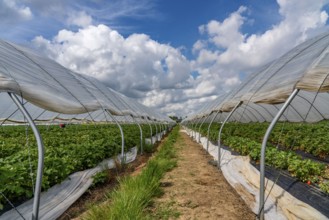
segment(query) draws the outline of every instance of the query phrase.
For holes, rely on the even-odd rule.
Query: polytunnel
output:
[[[0,109],[0,122],[3,130],[20,124],[25,126],[26,140],[26,146],[34,139],[30,137],[29,128],[32,128],[38,147],[38,158],[36,180],[32,182],[34,198],[33,202],[32,219],[39,219],[40,193],[44,183],[42,182],[45,149],[42,136],[39,130],[46,131],[51,130],[50,126],[54,125],[69,126],[73,129],[79,129],[74,126],[78,124],[86,125],[91,124],[95,129],[98,125],[107,134],[105,124],[114,125],[119,128],[121,136],[121,159],[124,159],[126,149],[125,142],[124,126],[128,124],[137,125],[140,136],[140,150],[143,151],[143,141],[146,136],[145,131],[150,130],[151,142],[153,134],[162,132],[175,124],[172,120],[158,112],[141,104],[134,100],[116,92],[92,77],[74,72],[47,58],[27,48],[1,40],[0,45],[0,98],[1,102]],[[9,197],[1,190],[0,197],[9,203],[19,214],[19,218],[23,216],[10,201]],[[29,147],[29,154],[31,177],[33,174]],[[94,137],[87,136],[88,141]],[[0,163],[4,163],[5,159],[1,159]],[[1,199],[0,206],[3,206]]]
[[[254,122],[271,122],[268,127],[263,139],[261,151],[260,166],[260,180],[259,215],[262,220],[264,218],[265,182],[265,151],[268,140],[272,130],[278,121],[285,122],[302,122],[313,123],[329,119],[329,96],[328,92],[329,84],[329,33],[324,33],[306,41],[297,46],[279,58],[260,68],[244,80],[242,83],[229,93],[222,96],[208,105],[209,107],[191,116],[182,122],[184,125],[188,125],[199,124],[202,120],[207,120],[212,123],[211,118],[214,118],[221,123],[218,135],[218,146],[221,146],[221,133],[226,121],[247,123]],[[218,165],[220,165],[221,151],[218,149]]]

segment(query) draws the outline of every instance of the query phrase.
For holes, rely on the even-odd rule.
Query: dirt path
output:
[[[57,220],[69,220],[71,219],[78,220],[82,219],[86,215],[88,211],[93,205],[97,204],[99,205],[107,202],[108,198],[107,194],[115,188],[118,184],[118,178],[129,175],[137,175],[134,173],[139,173],[141,169],[145,166],[146,163],[152,155],[151,153],[144,153],[144,155],[137,155],[136,160],[129,164],[127,164],[125,170],[118,170],[114,169],[108,170],[108,176],[106,180],[103,184],[96,187],[92,187],[85,192],[71,207],[60,216]]]
[[[163,185],[164,195],[155,201],[154,209],[159,209],[164,206],[169,205],[171,209],[176,210],[180,213],[179,219],[251,219],[255,219],[255,214],[248,208],[244,202],[230,185],[226,181],[221,172],[214,166],[208,162],[213,159],[204,151],[200,145],[196,143],[184,132],[180,132],[180,137],[176,144],[178,151],[178,166],[174,169],[166,174],[162,181]]]

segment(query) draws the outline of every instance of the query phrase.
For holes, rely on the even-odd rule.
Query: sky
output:
[[[157,109],[167,115],[185,116],[193,113],[214,99],[230,91],[256,69],[279,57],[300,43],[318,34],[328,31],[329,0],[210,0],[92,0],[88,1],[58,0],[47,1],[43,0],[0,0],[0,38],[32,48],[74,71],[95,77],[109,87],[130,97],[135,98],[143,104]]]

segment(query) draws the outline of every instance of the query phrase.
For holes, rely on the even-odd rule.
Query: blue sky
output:
[[[212,100],[235,87],[251,72],[283,54],[296,45],[313,36],[328,30],[328,0],[248,0],[244,1],[218,0],[111,0],[72,1],[60,0],[49,1],[39,0],[0,0],[0,38],[25,45],[35,49],[74,71],[94,76],[110,87],[128,96],[136,98],[145,105],[157,108],[164,113],[183,116],[192,113]]]
[[[164,43],[170,43],[172,46],[177,47],[184,46],[189,52],[196,40],[200,39],[200,34],[198,30],[199,26],[207,23],[211,20],[223,20],[232,12],[238,9],[242,5],[248,6],[252,12],[250,19],[254,19],[254,23],[242,28],[249,33],[261,32],[282,18],[280,16],[277,12],[278,7],[275,1],[267,1],[269,4],[262,4],[263,0],[239,1],[217,0],[209,0],[205,1],[195,0],[186,1],[180,0],[161,0],[155,5],[159,18],[152,20],[137,21],[135,31],[148,34],[155,40]],[[266,16],[272,12],[273,16]],[[125,24],[129,25],[131,21],[129,21]]]
[[[149,35],[152,39],[165,44],[169,44],[175,47],[184,47],[185,55],[192,57],[191,49],[196,40],[201,37],[198,28],[201,25],[205,24],[211,20],[223,20],[242,5],[249,7],[249,14],[250,24],[242,28],[247,33],[262,32],[280,20],[281,16],[278,13],[278,6],[276,1],[266,0],[266,4],[261,0],[234,1],[222,0],[209,0],[205,1],[195,0],[162,0],[142,1],[134,0],[135,4],[140,5],[139,9],[132,10],[129,12],[122,12],[121,15],[111,17],[109,14],[118,7],[125,7],[125,4],[117,4],[121,0],[111,1],[104,1],[100,0],[90,1],[79,1],[75,3],[56,0],[52,7],[54,11],[47,9],[47,4],[42,4],[38,5],[39,0],[30,6],[31,11],[34,7],[33,14],[33,18],[26,20],[18,19],[13,18],[11,22],[3,22],[0,26],[5,27],[6,31],[0,34],[2,38],[11,41],[28,44],[35,36],[40,35],[46,38],[52,38],[62,29],[78,30],[78,26],[66,24],[62,13],[62,8],[66,9],[68,14],[72,10],[83,10],[89,13],[93,18],[95,24],[99,23],[104,24],[117,30],[126,37],[134,33],[143,33]],[[18,7],[29,7],[28,1],[23,0],[16,3]],[[111,5],[120,5],[115,7]]]

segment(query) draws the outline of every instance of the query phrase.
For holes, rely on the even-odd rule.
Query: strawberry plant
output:
[[[326,181],[319,184],[319,185],[322,191],[323,191],[329,194],[329,181]]]
[[[323,158],[327,157],[329,153],[329,138],[327,134],[328,126],[326,120],[315,124],[297,123],[278,123],[272,132],[269,141],[266,151],[266,156],[265,161],[267,165],[280,169],[289,171],[291,175],[303,182],[317,183],[324,192],[328,192],[328,182],[324,172],[326,168],[324,164],[307,159],[307,160],[296,154],[293,150],[302,150],[315,156]],[[242,155],[248,155],[251,159],[257,163],[260,159],[261,145],[263,137],[269,124],[267,123],[227,123],[224,128],[221,137],[222,144],[228,146],[233,150]],[[209,138],[212,141],[217,141],[220,124],[214,122],[211,126]],[[209,124],[204,123],[201,127],[200,131],[203,136],[207,136],[207,133]],[[190,126],[190,128],[197,127],[199,130],[199,126]],[[280,150],[275,146],[280,145]]]
[[[45,190],[62,181],[69,175],[74,172],[87,169],[95,166],[105,158],[109,158],[121,152],[121,136],[118,127],[114,124],[98,124],[100,125],[86,124],[76,125],[72,124],[62,128],[56,125],[52,126],[37,125],[42,136],[45,148],[44,172],[42,184],[42,189]],[[37,159],[37,152],[36,141],[30,128],[25,126],[3,126],[0,135],[0,177],[1,181],[0,190],[7,198],[13,201],[28,199],[32,197],[32,186],[31,175],[34,180],[36,175]],[[133,124],[122,125],[125,138],[125,149],[126,151],[135,146],[140,146],[140,132],[138,126]],[[148,124],[142,124],[143,137],[149,137],[151,133],[150,128]],[[0,195],[0,210],[6,202],[4,198]],[[155,135],[155,125],[152,126],[153,135]],[[33,174],[29,173],[32,166]]]

